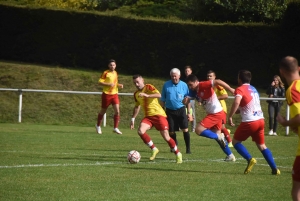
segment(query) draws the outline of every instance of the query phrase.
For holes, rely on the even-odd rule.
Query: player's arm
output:
[[[219,101],[220,100],[224,100],[228,98],[228,94],[223,94],[217,97]]]
[[[130,129],[134,129],[134,125],[135,119],[138,114],[140,110],[140,105],[134,107],[132,116],[130,125]]]
[[[153,98],[161,98],[161,94],[159,93],[147,94],[149,93],[140,93],[139,95],[140,97]]]
[[[123,84],[119,84],[118,82],[118,86],[117,84],[118,88],[124,89],[123,88]]]
[[[233,116],[237,111],[239,106],[242,98],[241,96],[235,96],[235,98],[230,111],[228,118],[228,122],[231,126],[235,126],[234,125],[232,118]]]
[[[228,85],[228,84],[221,80],[217,79],[215,80],[213,80],[213,84],[214,86],[219,85],[223,87],[227,90],[231,92],[233,94],[235,90]]]
[[[105,82],[105,79],[100,78],[98,82],[98,84],[104,86],[108,86],[112,87],[116,84],[112,83],[109,83]]]
[[[290,120],[286,120],[286,118],[285,118],[279,114],[278,113],[277,120],[282,126],[286,127],[288,126],[294,128],[300,126],[300,114],[298,114],[291,119]]]

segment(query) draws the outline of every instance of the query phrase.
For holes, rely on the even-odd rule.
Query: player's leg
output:
[[[175,141],[176,145],[178,145],[177,137],[176,134],[176,130],[180,130],[179,129],[178,123],[176,126],[175,119],[176,121],[175,117],[176,118],[172,112],[172,110],[171,112],[168,108],[166,111],[168,124],[169,126],[169,134],[171,138]]]
[[[184,107],[179,110],[178,111],[177,118],[176,118],[179,125],[179,126],[183,132],[183,135],[186,147],[186,153],[189,154],[191,153],[190,148],[190,134],[188,130],[188,126],[189,122],[187,116],[185,107]]]
[[[114,129],[113,131],[118,134],[122,134],[122,133],[119,129],[118,127],[120,119],[120,115],[119,102],[120,102],[119,99],[118,94],[115,94],[112,100],[112,104],[114,111]]]
[[[292,175],[293,182],[292,185],[292,189],[291,193],[293,201],[299,201],[300,199],[300,156],[296,156],[293,166]]]
[[[140,137],[143,141],[152,151],[150,158],[150,160],[154,160],[156,156],[159,151],[156,147],[149,135],[145,132],[148,130],[152,127],[152,124],[150,120],[145,118],[144,118],[140,124],[139,128],[138,129],[138,133]]]
[[[166,142],[167,142],[169,146],[173,153],[174,152],[176,156],[176,162],[178,163],[182,163],[182,155],[177,147],[176,143],[175,142],[169,135],[169,134],[168,130],[160,130],[161,135]]]
[[[98,114],[96,126],[96,131],[98,134],[102,134],[101,125],[103,118],[104,114],[105,114],[107,109],[110,104],[110,102],[109,95],[108,95],[104,93],[102,93],[102,97],[101,108],[100,112]]]
[[[233,145],[236,150],[243,158],[247,160],[248,164],[244,172],[244,174],[248,174],[256,163],[256,159],[252,157],[246,148],[242,143],[244,141],[252,134],[250,133],[255,131],[253,130],[251,130],[251,126],[249,122],[242,122],[239,126],[234,134],[233,139]]]
[[[264,139],[264,120],[262,119],[254,122],[253,121],[253,126],[256,131],[257,132],[253,132],[252,137],[252,139],[256,144],[258,148],[261,152],[267,162],[271,168],[272,170],[272,174],[274,175],[278,175],[280,174],[280,170],[277,167],[275,162],[271,151],[266,147]]]
[[[227,162],[232,162],[236,161],[236,159],[234,155],[231,151],[230,148],[229,148],[227,143],[225,141],[225,147],[222,142],[218,140],[216,140],[222,150],[226,155],[226,158],[223,160]],[[220,125],[221,124],[217,125],[210,129],[213,132],[219,134],[221,133],[220,126]]]

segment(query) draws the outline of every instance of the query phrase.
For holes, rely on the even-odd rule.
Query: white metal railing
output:
[[[58,93],[77,94],[83,94],[96,95],[100,95],[103,93],[101,92],[95,92],[77,91],[70,91],[52,90],[47,90],[29,89],[20,89],[4,88],[0,88],[0,91],[12,91],[19,92],[19,101],[18,118],[18,122],[21,123],[22,117],[22,98],[23,92],[31,92],[50,93]],[[260,97],[260,100],[287,100],[284,98],[274,98]],[[289,119],[290,109],[288,105],[287,104],[286,111],[286,116],[287,120]],[[125,96],[133,96],[133,93],[118,93],[118,95]],[[103,118],[103,125],[105,128],[106,124],[106,113]],[[289,127],[286,127],[286,135],[290,134],[289,133]],[[232,99],[235,97],[233,96],[228,96],[228,98]]]

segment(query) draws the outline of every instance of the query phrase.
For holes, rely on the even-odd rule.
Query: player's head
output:
[[[116,61],[114,59],[110,59],[108,62],[108,66],[111,71],[114,71],[116,67]]]
[[[132,79],[133,77],[133,83],[138,90],[140,90],[144,88],[145,84],[144,85],[144,80],[141,75],[138,74],[134,75],[133,75]]]
[[[251,80],[252,76],[250,71],[246,70],[240,70],[238,74],[238,84],[241,85],[247,83],[249,84]]]
[[[186,76],[190,76],[188,75],[192,74],[192,67],[188,65],[189,66],[185,66],[185,71],[184,71]]]
[[[280,74],[284,77],[286,78],[286,76],[293,74],[299,73],[299,69],[298,62],[296,58],[289,56],[287,56],[283,58],[280,62],[279,66]]]
[[[175,84],[179,83],[180,79],[180,74],[181,74],[179,69],[177,68],[173,68],[172,70],[171,68],[170,75],[171,79],[174,84]]]
[[[191,74],[187,77],[186,82],[190,90],[197,90],[197,87],[199,83],[197,76],[196,76],[192,74]]]
[[[214,71],[210,70],[207,72],[207,80],[215,80],[216,79],[216,75]]]

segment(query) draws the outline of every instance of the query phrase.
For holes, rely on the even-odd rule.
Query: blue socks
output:
[[[276,169],[276,165],[271,152],[268,148],[260,152],[263,154],[263,155],[265,159],[269,165],[272,169]]]
[[[245,146],[241,144],[241,142],[237,143],[234,145],[234,147],[241,156],[248,161],[253,157],[249,154],[249,153]]]
[[[218,139],[218,135],[210,130],[208,129],[204,130],[201,134],[200,132],[200,136],[202,136],[208,138],[217,140]]]

